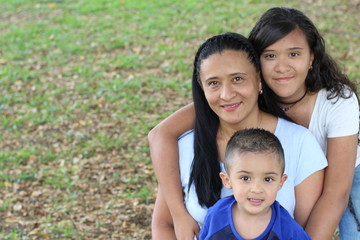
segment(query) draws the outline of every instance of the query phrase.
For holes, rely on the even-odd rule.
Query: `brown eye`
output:
[[[299,54],[297,53],[290,53],[290,56],[293,57],[299,56]]]
[[[240,77],[235,77],[233,80],[236,82],[241,81],[243,79]]]
[[[270,59],[276,58],[275,57],[275,55],[273,54],[269,54],[265,55],[265,58]]]
[[[250,179],[250,177],[245,176],[240,178],[244,181],[249,181]]]
[[[210,86],[214,86],[218,84],[218,81],[212,81],[207,84]]]
[[[272,182],[274,179],[270,177],[267,177],[263,180],[266,182]]]

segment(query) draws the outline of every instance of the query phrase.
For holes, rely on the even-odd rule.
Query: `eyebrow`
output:
[[[265,172],[265,175],[279,175],[279,174],[273,171],[269,171],[271,172]],[[241,173],[248,174],[252,173],[244,170],[241,170],[235,173],[239,174]]]
[[[293,47],[291,48],[287,49],[289,50],[304,50],[304,48],[298,47]],[[265,52],[271,52],[276,51],[271,49],[266,49],[262,51]]]
[[[228,74],[228,76],[245,75],[243,76],[245,76],[248,74],[240,72],[236,72],[234,73]],[[210,77],[206,79],[205,80],[205,81],[214,80],[218,79],[220,77],[215,76],[214,77]]]
[[[264,174],[269,175],[280,175],[277,173],[272,171],[271,172],[267,172]]]

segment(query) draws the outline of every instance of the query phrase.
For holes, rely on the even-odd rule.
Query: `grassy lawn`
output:
[[[359,6],[356,0],[300,1],[267,1],[255,0],[241,1],[109,0],[0,0],[0,201],[0,239],[151,239],[150,225],[152,208],[156,194],[156,180],[152,168],[146,136],[149,130],[170,113],[191,101],[191,77],[193,56],[199,44],[212,35],[232,30],[247,35],[262,12],[273,6],[290,6],[302,10],[313,20],[325,37],[328,51],[339,61],[344,70],[354,82],[360,80],[360,59],[359,54],[360,24]]]

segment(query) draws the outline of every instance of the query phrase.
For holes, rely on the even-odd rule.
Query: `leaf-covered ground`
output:
[[[227,31],[235,31],[247,35],[261,13],[272,6],[283,5],[299,8],[311,17],[324,35],[328,49],[354,81],[359,81],[360,5],[356,0],[302,1],[220,1],[124,0],[64,0],[42,1],[20,0],[0,0],[0,226],[0,239],[151,239],[150,225],[152,209],[156,193],[156,181],[151,164],[146,136],[149,130],[161,120],[175,110],[191,101],[190,79],[193,55],[199,44],[209,36]]]

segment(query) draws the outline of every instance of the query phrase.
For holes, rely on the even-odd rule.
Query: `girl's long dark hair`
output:
[[[239,34],[233,33],[225,33],[210,38],[201,45],[196,54],[194,61],[194,67],[192,79],[192,91],[195,110],[194,145],[194,159],[190,176],[190,186],[194,183],[200,205],[208,207],[212,206],[216,201],[220,199],[222,186],[221,180],[219,176],[220,169],[219,156],[216,138],[219,125],[219,118],[211,109],[205,97],[203,90],[201,86],[200,73],[201,62],[213,54],[220,53],[225,50],[231,50],[247,52],[249,61],[253,64],[257,72],[260,73],[260,66],[259,59],[256,52],[253,48],[248,39]]]
[[[356,85],[348,79],[346,75],[342,73],[338,65],[329,54],[325,51],[325,41],[313,23],[305,14],[298,10],[284,7],[276,7],[268,10],[263,14],[254,27],[249,35],[249,39],[260,56],[265,49],[297,28],[301,30],[305,35],[311,51],[314,55],[314,59],[312,64],[313,68],[309,72],[305,81],[306,86],[308,91],[316,92],[323,88],[329,91],[328,99],[333,99],[339,97],[346,98],[350,98],[354,92],[356,95]],[[271,104],[267,101],[273,102],[276,96],[272,90],[267,86],[263,85],[265,100],[267,111],[276,115],[280,111],[278,107]]]

